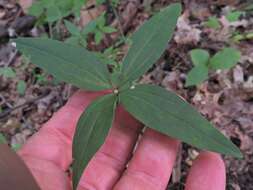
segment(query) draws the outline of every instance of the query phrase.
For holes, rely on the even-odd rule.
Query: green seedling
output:
[[[103,13],[94,21],[95,23],[95,27],[93,31],[90,33],[94,33],[94,35],[95,43],[98,44],[101,42],[104,37],[104,34],[108,34],[113,33],[118,31],[114,28],[110,26],[106,26],[105,12]]]
[[[70,83],[82,89],[97,91],[103,90],[107,90],[108,94],[98,98],[89,105],[80,117],[75,133],[73,144],[73,188],[76,189],[82,174],[88,163],[103,143],[113,123],[116,107],[121,104],[131,115],[148,127],[167,135],[181,140],[196,147],[237,157],[243,157],[239,149],[221,133],[188,103],[174,93],[154,85],[139,84],[133,85],[133,83],[143,75],[160,57],[166,48],[168,42],[172,37],[176,26],[177,20],[181,13],[181,4],[173,4],[158,13],[148,21],[136,32],[132,35],[132,44],[127,54],[122,62],[122,66],[119,73],[110,73],[107,66],[93,53],[85,49],[67,45],[66,44],[55,40],[35,38],[20,38],[15,40],[18,49],[25,54],[29,54],[33,63],[44,69],[60,80]]]
[[[0,144],[6,144],[7,143],[6,138],[2,135],[4,134],[0,133]]]
[[[120,65],[117,61],[117,58],[119,50],[118,48],[114,48],[113,46],[108,48],[107,48],[102,52],[104,53],[97,53],[97,55],[101,60],[101,62],[105,63],[105,64],[113,66],[113,69],[118,70],[120,69]]]
[[[101,42],[104,37],[105,34],[108,33],[106,34],[112,33],[117,31],[116,29],[110,26],[106,26],[105,15],[105,13],[103,13],[95,20],[88,23],[82,30],[80,29],[70,22],[66,20],[65,21],[65,25],[70,33],[71,35],[70,37],[66,39],[66,42],[71,44],[74,45],[78,45],[84,47],[88,46],[87,45],[87,41],[88,34],[94,34],[95,43],[98,44]]]
[[[0,144],[7,144],[7,140],[6,139],[2,133],[0,133]],[[18,151],[21,147],[21,145],[19,144],[15,144],[10,147],[15,151]]]
[[[240,11],[231,11],[233,12],[229,12],[226,16],[226,19],[230,22],[234,22],[239,21],[240,17],[246,14],[244,13],[246,12]]]
[[[16,76],[16,74],[14,70],[10,67],[2,67],[4,68],[0,68],[0,76],[2,76],[6,78],[15,78]]]
[[[65,25],[71,35],[70,37],[65,40],[65,42],[73,45],[77,45],[82,47],[86,47],[87,45],[87,41],[86,41],[88,33],[93,31],[95,29],[95,25],[94,24],[92,25],[91,23],[89,24],[83,29],[82,30],[80,29],[76,26],[70,22],[66,20],[64,21]]]
[[[0,76],[3,76],[4,78],[11,79],[17,78],[17,76],[15,70],[10,67],[3,67],[5,68],[0,68]],[[26,82],[22,80],[19,80],[19,78],[16,85],[16,89],[17,91],[20,95],[24,95],[25,94],[26,86]],[[22,67],[21,65],[20,69],[24,70],[28,65],[27,59],[23,56],[22,59]]]
[[[24,95],[26,90],[26,82],[22,80],[19,80],[17,84],[17,88],[16,86],[18,92],[20,95]]]
[[[219,29],[221,26],[219,21],[217,17],[210,17],[205,23],[204,21],[204,25],[207,27],[215,29]]]
[[[120,0],[109,0],[109,2],[113,7],[115,7],[119,4]],[[107,2],[108,2],[108,0],[96,0],[96,4],[99,5],[103,4]]]
[[[3,76],[4,78],[11,79],[16,78],[16,72],[10,67],[3,67],[5,68],[0,68],[0,76]],[[23,95],[26,89],[26,83],[22,80],[18,80],[18,82],[16,88],[20,95]]]
[[[86,3],[86,0],[38,0],[33,3],[29,10],[29,14],[38,17],[41,23],[45,22],[52,23],[62,19],[63,18],[71,14],[78,16],[80,15],[80,11],[82,6]]]
[[[253,38],[253,32],[250,32],[246,33],[238,33],[233,35],[232,40],[235,42],[239,42],[245,40],[252,40]]]
[[[208,79],[208,74],[209,70],[224,70],[229,69],[236,65],[237,63],[240,59],[241,55],[239,51],[233,48],[225,48],[220,51],[210,58],[208,51],[201,49],[195,49],[190,52],[191,59],[194,66],[192,70],[188,73],[186,81],[186,86],[190,86],[197,85],[201,84],[204,80]]]

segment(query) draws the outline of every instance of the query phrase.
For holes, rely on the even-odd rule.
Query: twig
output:
[[[180,182],[181,174],[181,170],[182,154],[182,145],[180,145],[178,152],[178,154],[174,169],[173,168],[172,179],[172,183],[176,183]]]
[[[52,40],[53,36],[53,31],[52,24],[50,23],[48,23],[49,29],[49,36]]]
[[[0,120],[4,118],[10,114],[12,111],[13,113],[13,111],[26,106],[30,104],[32,104],[48,95],[50,91],[48,89],[46,92],[39,96],[30,100],[29,100],[26,102],[17,106],[10,108],[7,110],[1,113],[0,114]]]
[[[18,52],[16,49],[15,51],[10,57],[6,65],[8,67],[13,61],[16,57]]]
[[[91,9],[95,8],[95,5],[93,4],[89,6],[85,6],[80,10],[83,11],[87,11]]]

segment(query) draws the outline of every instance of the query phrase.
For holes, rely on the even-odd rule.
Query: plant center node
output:
[[[119,92],[119,90],[118,89],[114,89],[113,93],[116,94],[120,93]]]

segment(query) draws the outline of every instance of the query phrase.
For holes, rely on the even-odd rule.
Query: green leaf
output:
[[[201,83],[208,78],[208,67],[205,65],[198,65],[196,66],[188,73],[186,81],[186,85],[187,87],[189,86],[202,84]]]
[[[99,5],[100,5],[106,2],[106,0],[96,0],[96,4]]]
[[[128,53],[123,62],[122,73],[122,84],[129,81],[133,81],[137,79],[145,73],[159,58],[163,52],[166,48],[168,42],[172,37],[174,30],[176,26],[177,20],[181,12],[181,5],[177,3],[178,4],[173,4],[154,16],[142,26],[138,31],[134,33],[132,37],[133,43]]]
[[[96,22],[94,21],[90,21],[82,30],[81,32],[83,36],[85,36],[90,33],[93,33],[96,29]]]
[[[62,18],[62,15],[60,9],[56,6],[49,6],[51,7],[47,8],[46,14],[47,18],[46,20],[49,22],[54,22]]]
[[[42,2],[43,7],[48,8],[52,6],[55,6],[56,2],[56,0],[40,0],[41,4]]]
[[[80,37],[74,36],[72,36],[68,38],[65,40],[65,43],[67,43],[71,45],[73,45],[77,47],[79,47],[86,48],[87,44],[86,39],[83,38],[79,36]]]
[[[32,6],[28,9],[28,13],[31,15],[36,16],[34,17],[39,17],[44,11],[44,7],[42,2],[38,1],[37,2],[33,2]]]
[[[90,90],[103,90],[111,88],[109,80],[110,76],[109,72],[105,64],[101,63],[99,59],[91,52],[83,48],[74,47],[64,43],[55,40],[39,38],[19,38],[14,40],[17,44],[17,48],[26,55],[30,55],[31,61],[38,66],[42,68],[47,72],[55,76],[59,80],[67,82],[72,84],[80,88]]]
[[[226,19],[230,22],[234,22],[238,21],[241,16],[245,14],[245,12],[241,11],[232,11],[234,12],[230,12],[226,15]]]
[[[220,24],[218,19],[216,18],[218,17],[211,17],[208,19],[209,20],[205,22],[204,25],[211,28],[215,29],[219,29],[220,28]]]
[[[190,53],[191,59],[193,63],[195,66],[200,65],[207,65],[209,60],[210,55],[209,54],[206,50],[200,49],[193,49],[195,50],[191,50]]]
[[[120,101],[126,110],[148,127],[158,131],[169,136],[182,140],[182,141],[202,149],[242,158],[242,156],[238,148],[221,133],[215,128],[191,106],[186,102],[173,93],[166,90],[160,87],[151,85],[140,85],[125,91],[120,94]]]
[[[75,15],[75,17],[79,17],[78,18],[80,17],[81,8],[84,7],[82,6],[86,4],[87,0],[74,0],[73,11]]]
[[[73,36],[70,37],[65,40],[65,43],[80,47],[79,42],[79,37]]]
[[[8,67],[3,67],[5,68],[0,68],[0,76],[2,76],[6,78],[12,78],[16,77],[16,73],[15,72],[12,68]]]
[[[117,29],[114,28],[110,26],[106,26],[100,29],[105,33],[112,33],[117,32]]]
[[[19,80],[17,84],[17,90],[20,95],[24,95],[26,90],[26,85],[25,81],[21,80]]]
[[[1,132],[0,134],[0,144],[6,144],[7,142],[5,138]]]
[[[81,176],[84,170],[88,163],[103,143],[108,133],[108,132],[112,125],[115,110],[117,102],[117,96],[111,94],[102,97],[92,102],[81,116],[78,122],[77,127],[74,138],[73,147],[73,155],[74,159],[73,168],[73,189],[76,189],[79,182]]]
[[[215,54],[210,60],[210,67],[213,69],[229,69],[236,65],[239,60],[240,60],[241,54],[237,49],[231,48],[224,48],[224,49]]]
[[[104,34],[102,32],[98,31],[96,31],[95,34],[95,43],[98,44],[101,42],[104,36]]]
[[[21,149],[22,145],[20,144],[13,144],[12,143],[11,148],[16,152]]]
[[[68,30],[72,35],[79,36],[80,34],[80,30],[77,28],[79,27],[77,27],[73,24],[67,20],[64,20],[65,25]]]
[[[98,28],[100,29],[104,27],[106,23],[105,14],[105,12],[103,12],[95,21],[97,25]]]

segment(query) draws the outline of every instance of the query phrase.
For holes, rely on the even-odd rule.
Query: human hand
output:
[[[122,108],[118,108],[115,121],[111,129],[105,142],[92,159],[85,170],[78,187],[79,190],[112,190],[165,190],[171,174],[176,157],[179,142],[171,138],[149,129],[145,131],[133,155],[132,154],[142,126],[126,112]],[[76,124],[80,115],[90,102],[103,93],[85,92],[79,91],[69,100],[67,104],[56,113],[41,129],[37,134],[30,138],[27,144],[18,152],[34,176],[42,190],[71,190],[71,181],[66,172],[72,161],[72,141]],[[186,183],[185,190],[225,190],[225,169],[224,164],[221,158],[218,154],[207,152],[203,152],[199,156],[190,170]]]

